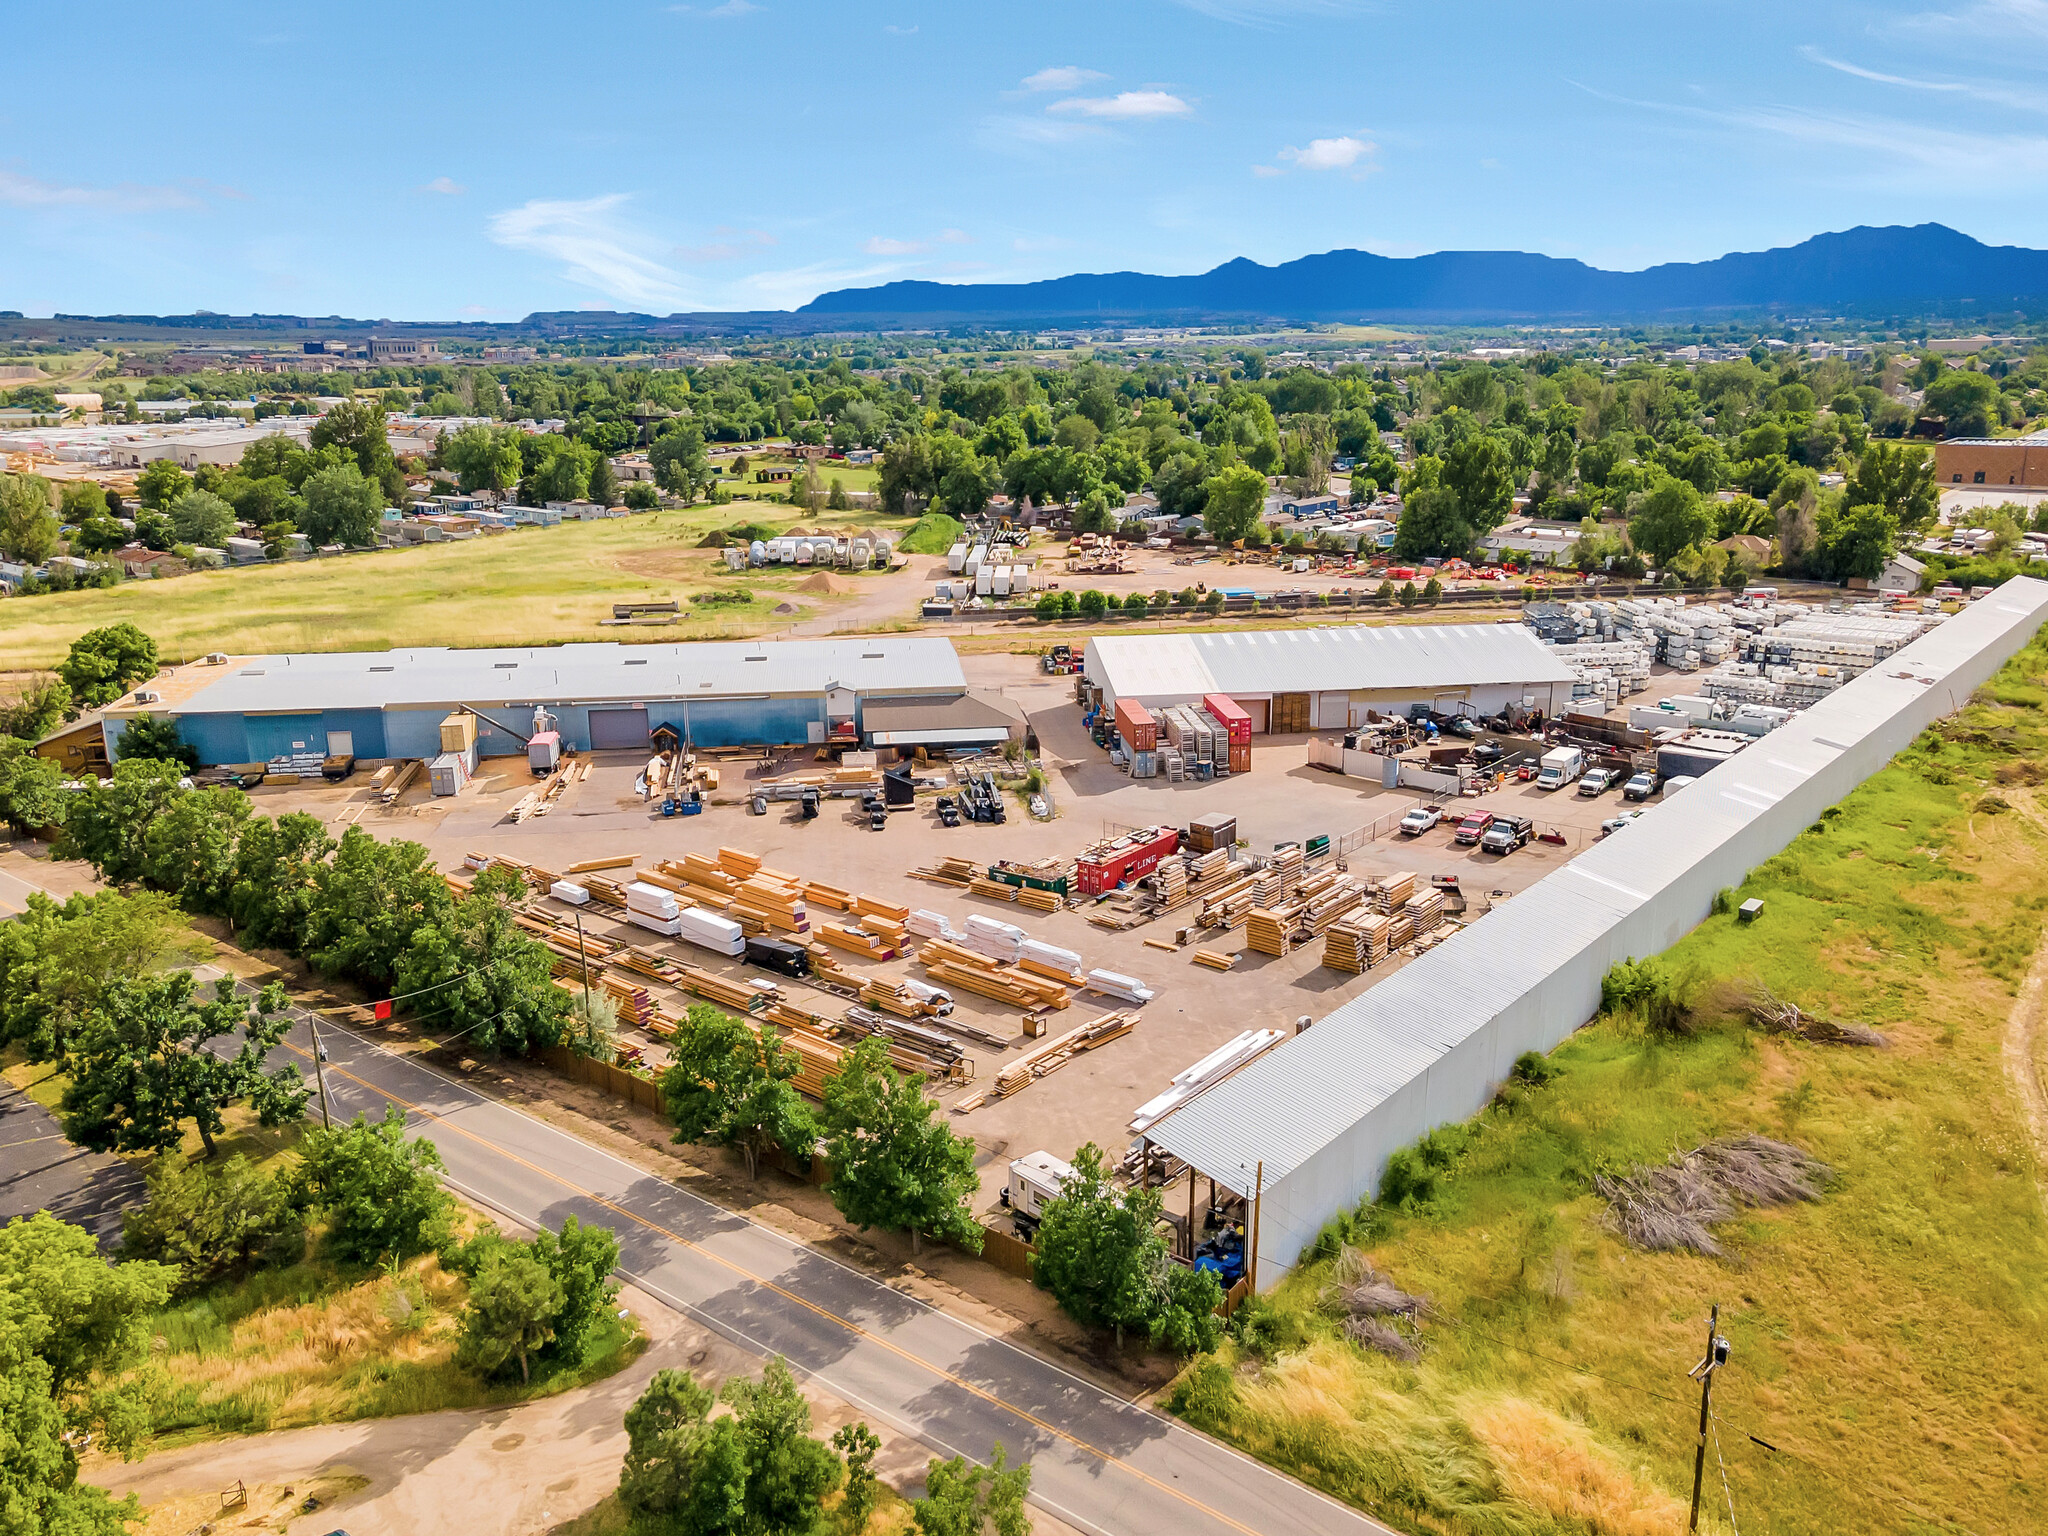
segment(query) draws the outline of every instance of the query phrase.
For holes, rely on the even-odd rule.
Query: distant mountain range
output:
[[[1197,276],[1163,277],[1130,272],[1085,274],[1023,284],[949,284],[913,280],[825,293],[795,313],[801,318],[846,322],[1089,323],[1237,318],[1312,321],[1375,319],[1454,321],[1663,319],[1714,312],[1925,315],[1960,309],[1975,312],[2012,310],[2048,300],[2048,252],[2010,246],[1991,247],[1938,223],[1865,228],[1815,236],[1795,246],[1625,272],[1605,271],[1574,260],[1520,252],[1443,252],[1412,258],[1390,258],[1356,250],[1338,250],[1269,267],[1239,258]]]

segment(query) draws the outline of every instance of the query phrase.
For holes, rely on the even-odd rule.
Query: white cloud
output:
[[[187,187],[125,183],[109,187],[62,185],[0,168],[0,204],[26,208],[49,209],[76,208],[123,212],[146,212],[204,207],[204,201]]]
[[[437,177],[415,190],[419,192],[451,196],[459,196],[466,192],[467,188],[444,175]]]
[[[754,273],[737,281],[728,291],[731,295],[728,308],[788,309],[798,307],[826,291],[838,288],[863,285],[875,279],[894,275],[900,268],[888,263],[855,268],[842,268],[820,263],[797,268]]]
[[[868,239],[861,247],[865,253],[878,256],[891,256],[917,254],[931,250],[929,242],[905,240],[876,236]]]
[[[982,119],[976,139],[984,148],[1001,153],[1026,153],[1102,136],[1108,131],[1095,123],[1027,115],[995,115]]]
[[[1311,171],[1349,170],[1363,157],[1372,153],[1375,147],[1372,143],[1346,135],[1333,138],[1312,140],[1305,150],[1289,145],[1278,152],[1277,158],[1291,162],[1301,169]]]
[[[974,237],[962,230],[955,228],[948,228],[941,231],[938,237],[939,243],[950,244],[964,244],[973,243]]]
[[[892,35],[905,36],[917,35],[919,29],[918,25],[914,24],[906,27],[891,24],[884,27],[885,32]]]
[[[2048,111],[2048,98],[2037,92],[2015,91],[1971,81],[1945,81],[1902,76],[1878,71],[1827,56],[1808,46],[1799,50],[1808,59],[1827,68],[1870,82],[1918,91],[1959,95],[2007,107],[2036,112]]]
[[[1111,97],[1091,98],[1071,98],[1051,104],[1047,110],[1054,113],[1076,114],[1092,118],[1119,119],[1144,119],[1190,115],[1193,109],[1184,99],[1166,92],[1155,90],[1121,92]]]
[[[1251,168],[1253,174],[1258,177],[1265,178],[1282,177],[1286,173],[1278,167],[1264,164],[1254,164]]]
[[[569,280],[591,287],[617,301],[633,305],[691,307],[685,300],[678,273],[643,254],[651,242],[619,221],[615,213],[629,200],[625,194],[612,194],[578,201],[532,200],[517,208],[492,215],[487,224],[493,241],[510,249],[532,251],[562,262]]]
[[[1965,33],[2008,43],[2015,35],[2027,35],[2037,39],[2048,39],[2048,0],[1981,0],[1953,12],[1926,12],[1902,18],[1894,25],[1902,31],[1923,33],[1932,40],[1952,45]]]
[[[1109,78],[1100,72],[1076,66],[1048,67],[1026,77],[1021,83],[1025,90],[1037,92],[1068,92],[1076,90],[1091,82]]]

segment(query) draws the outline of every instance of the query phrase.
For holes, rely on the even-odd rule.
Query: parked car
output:
[[[1465,739],[1472,739],[1478,735],[1478,727],[1468,718],[1460,716],[1449,718],[1444,727],[1452,734]]]
[[[1613,834],[1646,814],[1646,810],[1639,808],[1625,811],[1601,823],[1601,832],[1603,836]]]
[[[1595,797],[1620,782],[1622,776],[1620,770],[1606,767],[1595,767],[1586,771],[1580,779],[1577,793],[1582,797]]]
[[[1476,743],[1472,750],[1471,759],[1475,764],[1484,765],[1496,762],[1505,756],[1506,749],[1497,741],[1488,740]]]
[[[1481,851],[1499,854],[1505,854],[1525,846],[1534,836],[1534,826],[1531,818],[1516,816],[1496,816],[1480,840]]]
[[[1635,774],[1623,787],[1623,794],[1626,799],[1633,801],[1645,800],[1655,793],[1658,787],[1658,777],[1654,772],[1646,770]]]
[[[1442,819],[1443,813],[1440,807],[1432,805],[1421,805],[1410,810],[1399,822],[1399,831],[1405,835],[1415,835],[1432,830]]]
[[[1492,813],[1482,810],[1475,810],[1465,815],[1454,830],[1454,843],[1465,846],[1476,845],[1493,821]]]

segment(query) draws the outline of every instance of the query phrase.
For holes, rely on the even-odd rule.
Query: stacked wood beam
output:
[[[1355,908],[1328,929],[1325,938],[1323,966],[1352,974],[1359,974],[1386,959],[1391,920],[1385,916],[1361,911]]]
[[[1403,906],[1414,894],[1416,877],[1413,872],[1403,872],[1386,876],[1368,885],[1368,902],[1373,912],[1390,915]]]
[[[913,877],[966,889],[971,886],[972,882],[983,875],[983,868],[972,860],[959,857],[945,857],[938,864],[909,871]]]
[[[1043,1042],[999,1070],[991,1086],[954,1104],[953,1113],[969,1113],[988,1101],[1011,1096],[1086,1051],[1096,1049],[1130,1033],[1136,1027],[1137,1013],[1120,1009]]]

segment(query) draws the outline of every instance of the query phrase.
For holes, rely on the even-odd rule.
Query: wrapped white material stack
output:
[[[1045,943],[1036,939],[1025,938],[1019,947],[1018,960],[1029,959],[1046,968],[1070,974],[1079,974],[1082,968],[1082,957],[1076,952]]]
[[[918,1001],[935,1004],[941,1016],[951,1011],[953,1000],[951,994],[945,990],[914,979],[906,979],[898,983],[899,991],[910,995]]]
[[[680,930],[680,908],[674,894],[666,889],[641,882],[633,882],[626,887],[628,922],[667,936],[675,936]]]
[[[1156,994],[1136,978],[1102,969],[1097,969],[1087,973],[1086,987],[1090,990],[1139,1004],[1151,1001]]]
[[[1284,1036],[1279,1030],[1246,1031],[1175,1076],[1170,1089],[1139,1107],[1129,1125],[1133,1131],[1142,1132],[1244,1065],[1277,1045]]]
[[[966,919],[966,929],[959,941],[967,947],[998,961],[1015,963],[1028,936],[1024,929],[976,914]]]
[[[943,914],[924,909],[913,909],[905,921],[905,928],[911,933],[923,938],[932,938],[956,942],[962,938],[952,927],[948,918]]]
[[[550,894],[553,898],[575,906],[587,905],[590,900],[590,895],[587,888],[566,880],[554,882],[550,888]]]
[[[737,956],[746,953],[744,931],[739,923],[710,912],[692,908],[679,911],[673,920],[674,926],[665,931],[692,944],[722,955]]]

